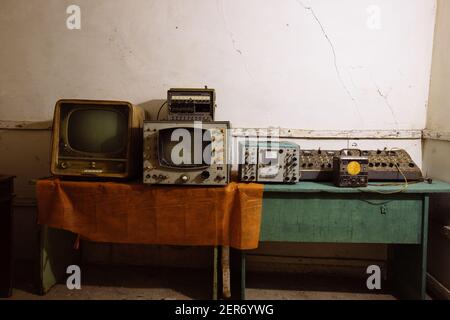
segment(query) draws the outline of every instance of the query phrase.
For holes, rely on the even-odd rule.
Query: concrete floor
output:
[[[32,285],[25,273],[17,272],[16,283],[11,300],[18,300],[28,299],[37,300],[163,300],[186,299],[210,299],[212,292],[212,272],[205,270],[133,267],[91,266],[82,267],[82,290],[68,290],[65,284],[58,284],[45,296],[36,295]],[[324,299],[353,300],[391,300],[396,298],[387,292],[376,293],[370,292],[365,288],[365,279],[359,279],[343,278],[339,276],[331,277],[273,273],[248,273],[247,278],[247,299],[303,300],[308,299],[320,300]]]

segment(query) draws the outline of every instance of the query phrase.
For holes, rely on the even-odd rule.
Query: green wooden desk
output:
[[[329,183],[302,182],[294,185],[266,185],[263,200],[263,208],[260,241],[283,242],[328,243],[376,243],[389,244],[389,253],[388,276],[399,296],[408,299],[424,299],[425,292],[428,216],[429,193],[450,193],[450,184],[435,181],[431,184],[425,182],[410,184],[404,192],[394,193],[402,186],[370,186],[366,188],[338,188]],[[241,278],[241,297],[245,299],[245,252],[241,251]]]

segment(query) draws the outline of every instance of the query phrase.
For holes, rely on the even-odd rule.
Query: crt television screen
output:
[[[77,151],[88,153],[96,153],[113,154],[122,152],[126,145],[128,123],[127,118],[123,113],[112,110],[90,109],[87,108],[75,110],[69,115],[67,126],[67,140],[71,148]]]
[[[167,167],[180,168],[192,168],[207,167],[211,162],[211,134],[209,130],[197,128],[182,127],[159,130],[158,141],[158,153],[160,164]]]

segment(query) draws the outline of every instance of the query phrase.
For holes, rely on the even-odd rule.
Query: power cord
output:
[[[409,183],[407,178],[403,171],[400,168],[397,163],[394,163],[394,165],[397,169],[404,179],[404,183],[391,183],[375,184],[371,184],[367,186],[397,186],[402,185],[402,188],[398,190],[385,192],[374,190],[369,190],[359,189],[360,191],[365,192],[370,192],[382,194],[392,194],[401,193],[405,191],[408,187],[410,183]],[[401,148],[395,147],[386,151],[389,152],[394,151],[401,150]]]
[[[166,105],[168,101],[166,100],[160,107],[158,112],[157,115],[157,120],[159,120],[160,113],[162,109],[164,106],[165,105]]]

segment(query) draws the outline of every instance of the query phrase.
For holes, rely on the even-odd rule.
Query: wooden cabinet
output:
[[[0,175],[0,256],[1,254],[0,263],[0,297],[10,297],[12,290],[13,267],[12,246],[12,232],[13,216],[12,212],[13,190],[13,176],[8,176]]]

